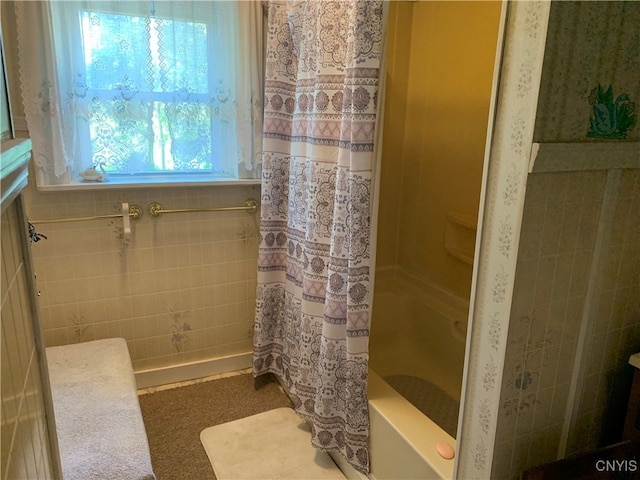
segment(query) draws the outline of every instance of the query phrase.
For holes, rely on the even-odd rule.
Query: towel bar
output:
[[[164,209],[160,203],[156,202],[150,203],[147,207],[149,214],[153,217],[158,217],[162,214],[169,213],[178,213],[201,212],[237,211],[247,211],[248,213],[252,213],[256,211],[259,203],[254,199],[247,199],[242,206],[232,207],[202,208],[190,209]]]
[[[34,220],[30,219],[29,222],[35,224],[64,223],[71,222],[86,221],[100,219],[115,218],[119,218],[124,216],[121,212],[117,214],[103,215],[96,216],[74,217],[52,219]],[[142,218],[143,211],[141,207],[137,205],[129,205],[129,218],[136,220]]]

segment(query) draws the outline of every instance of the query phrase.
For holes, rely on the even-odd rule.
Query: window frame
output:
[[[223,155],[221,159],[220,168],[216,168],[216,158],[212,159],[212,170],[174,171],[167,170],[161,171],[142,172],[132,174],[124,172],[109,172],[107,182],[83,182],[75,173],[68,183],[54,184],[45,184],[38,182],[37,189],[43,191],[125,188],[146,187],[226,185],[257,185],[261,183],[260,178],[241,178],[237,158],[231,158],[227,155]],[[82,29],[79,16],[81,11],[123,14],[140,15],[140,10],[120,10],[116,11],[99,7],[110,2],[91,2],[91,6],[84,2],[78,2],[73,12],[76,16],[78,25],[77,30],[81,35]],[[157,18],[169,18],[173,20],[194,21],[207,24],[207,44],[209,49],[214,39],[212,33],[216,20],[213,10],[209,18],[193,18],[189,15],[169,16],[164,12],[155,13]],[[144,92],[154,97],[153,102],[158,102],[164,97],[171,101],[175,98],[175,92]],[[209,93],[193,93],[196,100],[213,96],[216,90],[211,91],[212,79],[209,77]],[[85,138],[91,146],[90,127],[88,121],[85,126]],[[158,2],[157,6],[161,8],[165,2]],[[215,132],[212,126],[211,135],[215,138]],[[252,174],[259,177],[259,169]],[[200,2],[192,2],[195,4],[204,7]],[[101,92],[99,88],[90,91]],[[265,52],[263,47],[262,52],[263,60]],[[114,90],[101,90],[108,93]],[[139,5],[144,2],[132,2]],[[186,2],[171,2],[175,4]],[[212,4],[206,3],[211,8]],[[82,65],[86,68],[83,60]]]

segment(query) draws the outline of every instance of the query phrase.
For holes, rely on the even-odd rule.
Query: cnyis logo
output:
[[[599,472],[637,472],[639,468],[638,467],[638,460],[634,459],[628,459],[623,460],[598,460],[595,465],[596,470]]]

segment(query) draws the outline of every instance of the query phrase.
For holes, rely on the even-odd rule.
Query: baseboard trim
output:
[[[218,357],[200,361],[187,363],[152,369],[143,370],[134,372],[137,386],[138,389],[153,387],[192,380],[205,377],[246,369],[252,367],[252,352],[238,354],[222,357]]]

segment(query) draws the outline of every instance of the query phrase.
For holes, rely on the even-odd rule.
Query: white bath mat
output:
[[[309,426],[290,408],[279,408],[249,417],[208,428],[202,431],[200,437],[218,480],[237,480],[241,479],[270,480],[298,480],[302,479],[311,480],[337,479],[344,480],[344,476],[327,453],[318,451],[310,443],[311,436]]]

